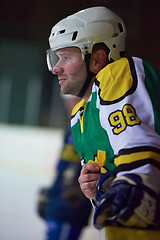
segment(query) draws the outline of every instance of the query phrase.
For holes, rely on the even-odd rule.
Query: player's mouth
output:
[[[63,83],[67,80],[64,78],[59,78],[59,84],[62,85],[63,85]]]

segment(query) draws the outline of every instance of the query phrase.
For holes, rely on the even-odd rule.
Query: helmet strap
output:
[[[84,95],[90,84],[92,79],[95,75],[95,74],[89,71],[89,65],[91,57],[91,54],[85,54],[85,60],[87,72],[87,76],[86,80],[83,85],[78,95],[77,96],[77,97],[82,98]]]

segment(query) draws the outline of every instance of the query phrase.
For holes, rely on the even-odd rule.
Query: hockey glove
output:
[[[49,193],[50,189],[48,188],[47,188],[43,187],[45,188],[41,188],[38,194],[37,207],[37,213],[39,216],[40,217],[43,219],[45,218],[45,215],[46,207],[48,203]]]
[[[110,177],[108,173],[107,173],[102,175],[102,176],[97,183],[97,191],[95,196],[97,207],[95,211],[94,218],[94,223],[95,227],[99,229],[104,227],[108,225],[114,225],[130,227],[151,228],[156,229],[160,227],[160,188],[157,180],[157,184],[152,183],[152,179],[149,179],[149,176],[145,174],[136,174],[132,173],[117,177],[116,177],[108,189],[108,184],[112,178],[113,180],[113,173]],[[105,190],[105,185],[107,186]]]

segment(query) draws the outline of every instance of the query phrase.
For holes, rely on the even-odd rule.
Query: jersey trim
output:
[[[143,159],[145,160],[141,160],[125,164],[123,164],[119,165],[116,169],[117,173],[124,171],[129,171],[145,165],[148,164],[154,165],[155,166],[159,169],[160,169],[160,165],[159,162],[156,161],[152,159]]]
[[[79,103],[76,104],[72,111],[72,113],[71,118],[75,118],[74,117],[77,113],[79,110],[80,112],[84,110],[84,105],[85,107],[86,102],[83,98]]]
[[[121,171],[124,170],[132,169],[134,164],[134,168],[138,166],[140,166],[149,162],[150,163],[157,162],[158,166],[160,162],[160,149],[158,149],[153,147],[143,146],[145,147],[140,147],[128,149],[124,149],[119,152],[119,156],[114,159],[114,163],[118,169],[119,171],[121,168]]]

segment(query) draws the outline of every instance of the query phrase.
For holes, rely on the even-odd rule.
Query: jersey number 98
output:
[[[110,114],[109,118],[109,122],[113,129],[112,128],[113,133],[117,135],[124,131],[127,127],[127,126],[131,126],[131,127],[135,125],[139,125],[141,122],[137,116],[136,117],[136,112],[132,105],[126,104],[123,108],[122,110],[118,110]]]

